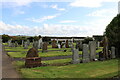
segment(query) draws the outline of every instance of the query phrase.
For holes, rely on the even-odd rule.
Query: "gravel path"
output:
[[[4,46],[3,48],[2,44],[0,44],[1,50],[2,50],[0,54],[2,54],[2,80],[7,80],[11,79],[12,80],[16,79],[17,80],[19,77],[20,79],[20,76],[16,70],[15,69],[13,65],[12,64],[11,58],[8,56],[4,50]]]

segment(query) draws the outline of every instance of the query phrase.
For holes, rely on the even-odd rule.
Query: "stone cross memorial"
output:
[[[88,53],[89,48],[87,44],[83,44],[83,48],[82,57],[82,61],[83,63],[90,62],[90,60],[89,51]]]

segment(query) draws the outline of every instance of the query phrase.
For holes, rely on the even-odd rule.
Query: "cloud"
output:
[[[90,26],[92,27],[85,25],[86,26],[75,25],[71,25],[55,24],[43,24],[43,26],[35,26],[31,27],[20,25],[13,25],[7,24],[1,21],[0,24],[0,34],[4,34],[15,35],[30,35],[34,36],[35,35],[39,35],[39,34],[43,36],[91,36],[95,34],[102,34],[103,32],[103,30],[98,28],[100,27],[98,26],[97,28],[95,24],[95,26]]]
[[[74,23],[78,21],[70,20],[66,20],[64,21],[60,21],[60,23]]]
[[[75,0],[75,1],[70,3],[70,6],[75,7],[88,7],[92,8],[97,7],[101,7],[103,2],[118,2],[120,0]]]
[[[54,5],[49,6],[52,8],[60,11],[64,11],[66,9],[64,8],[58,8],[58,5],[56,4]]]
[[[117,14],[117,9],[115,8],[112,8],[108,9],[102,9],[94,11],[88,14],[87,16],[98,17],[109,17],[108,14],[113,17]]]
[[[38,22],[39,23],[47,20],[52,19],[60,15],[61,14],[54,14],[56,15],[49,16],[45,16],[41,18],[35,19],[36,18],[28,19],[27,20],[34,22]]]
[[[16,15],[22,14],[25,14],[25,12],[18,9],[15,9],[13,13],[14,17]]]

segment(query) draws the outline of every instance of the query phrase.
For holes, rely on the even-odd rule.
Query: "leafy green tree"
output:
[[[109,43],[109,49],[111,46],[115,46],[116,48],[116,52],[117,54],[116,54],[118,58],[118,53],[120,54],[120,14],[117,15],[117,16],[113,18],[113,19],[110,23],[109,25],[108,23],[108,27],[107,25],[104,35],[106,35],[108,39]]]
[[[87,37],[82,41],[84,45],[84,43],[87,44],[90,42],[88,41],[93,41],[93,38],[89,37]]]
[[[8,35],[4,34],[2,36],[2,42],[4,43],[11,39],[12,38]]]

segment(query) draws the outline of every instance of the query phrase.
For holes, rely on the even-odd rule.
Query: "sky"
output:
[[[0,12],[1,10],[0,17],[0,34],[17,35],[35,36],[39,35],[44,36],[61,36],[74,37],[83,37],[95,35],[103,35],[104,32],[106,27],[111,21],[118,13],[118,1],[120,0],[23,0],[2,0],[4,1],[0,1]]]

